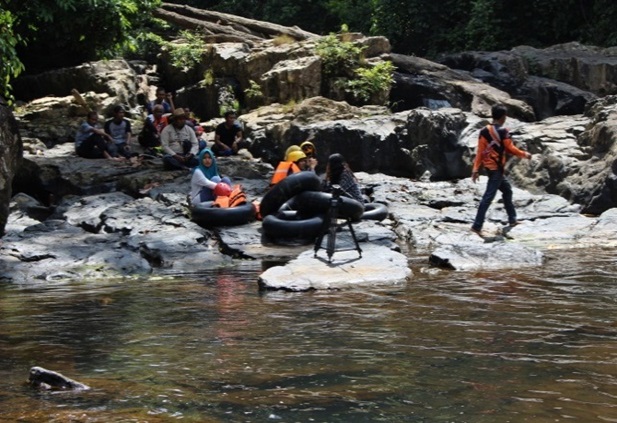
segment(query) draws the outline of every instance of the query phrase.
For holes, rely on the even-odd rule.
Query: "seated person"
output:
[[[204,131],[203,127],[199,124],[197,124],[194,128],[195,133],[198,141],[198,150],[200,151],[207,147],[207,141],[203,138],[204,132]]]
[[[210,202],[216,199],[215,190],[217,184],[224,182],[231,188],[231,180],[227,177],[221,177],[218,172],[215,156],[210,149],[206,148],[199,153],[198,157],[199,165],[193,170],[193,174],[191,180],[191,189],[190,196],[192,205],[198,205],[206,202]]]
[[[175,109],[171,93],[166,93],[165,88],[157,88],[156,93],[156,98],[146,104],[146,110],[148,114],[153,114],[154,106],[158,104],[163,106],[164,114],[172,113]]]
[[[328,192],[332,192],[332,185],[340,185],[342,192],[342,194],[355,200],[361,203],[364,203],[364,199],[361,193],[358,182],[345,160],[341,154],[336,153],[329,156],[329,157],[326,169],[326,178],[324,182],[324,191]]]
[[[115,157],[120,156],[127,158],[131,156],[129,145],[131,135],[131,123],[124,117],[125,113],[122,106],[116,106],[113,110],[113,118],[105,122],[104,129],[106,133],[110,135],[113,140],[113,143],[110,147],[110,154]]]
[[[193,128],[194,128],[198,125],[197,118],[196,120],[194,113],[187,107],[182,108],[184,109],[186,116],[187,119],[186,124]]]
[[[285,160],[280,162],[277,166],[271,180],[270,187],[275,185],[290,175],[305,170],[309,170],[306,155],[300,150],[293,150],[286,155]]]
[[[153,113],[147,116],[146,120],[144,122],[144,126],[138,138],[139,143],[145,148],[151,148],[158,147],[161,145],[160,138],[161,131],[168,125],[168,120],[166,116],[164,116],[164,109],[162,105],[158,104],[153,107]]]
[[[164,153],[163,160],[164,167],[168,170],[189,169],[198,165],[199,163],[196,157],[198,150],[198,143],[193,129],[186,124],[186,117],[183,108],[178,108],[173,112],[170,124],[165,127],[161,133],[161,145]]]
[[[218,125],[215,129],[215,143],[212,148],[213,152],[218,156],[226,156],[238,154],[239,149],[248,148],[249,143],[245,140],[243,140],[243,131],[241,125],[236,121],[237,117],[236,113],[233,111],[229,111],[225,113],[225,122]]]
[[[95,111],[90,111],[87,115],[87,120],[81,124],[75,137],[75,151],[78,156],[85,158],[94,159],[103,158],[117,160],[109,154],[109,147],[113,141],[110,135],[106,134],[98,123],[98,113]]]
[[[306,141],[302,143],[301,142],[300,147],[307,157],[308,165],[309,170],[315,172],[315,168],[317,167],[318,163],[316,156],[316,150],[314,144],[310,141]]]

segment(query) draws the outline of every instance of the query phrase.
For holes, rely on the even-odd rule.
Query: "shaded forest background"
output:
[[[308,31],[323,35],[338,31],[344,26],[350,31],[389,37],[395,52],[433,58],[442,53],[470,50],[500,50],[523,44],[541,47],[572,41],[605,47],[617,44],[617,3],[613,0],[283,0],[172,0],[168,2],[229,13],[288,26],[296,25]],[[0,93],[9,96],[11,79],[24,72],[34,73],[53,68],[76,65],[86,61],[117,56],[140,57],[152,52],[153,47],[151,34],[173,36],[175,30],[152,17],[152,10],[160,6],[161,0],[0,0]]]

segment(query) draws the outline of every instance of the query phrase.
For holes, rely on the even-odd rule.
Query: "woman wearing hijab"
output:
[[[231,187],[231,180],[227,177],[221,177],[218,172],[215,156],[209,148],[205,148],[198,154],[198,166],[194,169],[191,181],[191,190],[190,194],[192,205],[198,205],[201,203],[212,201],[216,198],[215,187],[222,182]]]
[[[360,188],[357,180],[345,160],[341,154],[336,153],[329,156],[326,170],[325,191],[331,192],[333,185],[340,185],[342,192],[342,194],[355,200],[361,203],[364,203],[364,199],[360,191]]]

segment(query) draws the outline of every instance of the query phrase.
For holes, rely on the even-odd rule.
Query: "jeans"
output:
[[[512,200],[512,188],[507,178],[501,171],[495,170],[488,170],[488,181],[485,192],[480,202],[475,220],[472,226],[473,229],[477,230],[481,230],[485,219],[486,214],[498,190],[502,192],[503,203],[507,213],[509,223],[515,223],[517,218],[515,209]]]
[[[122,157],[129,158],[131,155],[127,142],[122,142],[124,143],[116,144],[110,144],[108,148],[109,154],[113,157],[124,156]]]
[[[238,151],[229,150],[223,150],[219,145],[215,143],[212,147],[211,149],[215,155],[216,156],[225,156],[236,155]],[[247,139],[243,139],[245,140],[240,141],[237,146],[237,150],[246,149],[248,149],[250,145],[250,141]]]
[[[213,201],[216,197],[214,194],[214,190],[204,187],[200,192],[200,202]],[[227,177],[222,178],[218,176],[213,176],[210,180],[215,183],[219,183],[222,182],[226,183],[230,186],[232,185],[231,180]]]

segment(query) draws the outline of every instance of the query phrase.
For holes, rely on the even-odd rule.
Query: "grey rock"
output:
[[[76,390],[89,390],[91,387],[67,377],[60,373],[36,366],[30,368],[28,381],[31,386],[42,389]]]
[[[404,284],[411,275],[411,271],[407,263],[407,257],[386,247],[370,244],[362,244],[363,251],[362,258],[358,257],[358,251],[351,251],[335,252],[329,264],[326,258],[326,253],[323,249],[318,252],[318,257],[314,258],[313,250],[305,251],[286,265],[272,267],[262,273],[259,279],[259,285],[266,289],[280,289],[292,291],[299,291],[331,289],[346,289],[360,287],[368,287]]]

